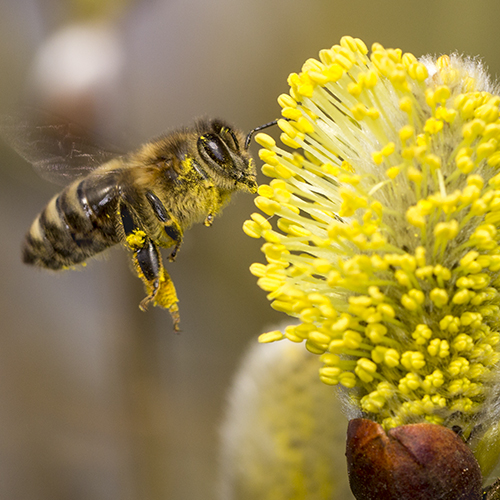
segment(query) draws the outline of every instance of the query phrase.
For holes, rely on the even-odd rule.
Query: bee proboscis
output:
[[[34,221],[24,240],[23,259],[25,263],[54,270],[71,268],[115,244],[122,243],[130,253],[134,269],[145,285],[147,296],[140,304],[142,311],[151,303],[169,309],[175,329],[179,329],[178,299],[174,285],[163,264],[159,248],[173,248],[169,260],[173,261],[182,243],[184,233],[193,223],[202,222],[208,227],[235,191],[257,192],[255,167],[244,134],[218,119],[201,119],[189,128],[182,128],[146,143],[136,151],[119,156],[89,145],[74,136],[67,125],[33,126],[20,120],[3,117],[0,130],[18,153],[33,164],[45,177],[75,179],[53,198]]]

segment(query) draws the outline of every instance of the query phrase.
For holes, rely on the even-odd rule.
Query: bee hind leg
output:
[[[146,298],[142,300],[139,306],[142,311],[145,311],[150,303],[168,309],[174,322],[174,330],[179,331],[179,325],[180,319],[178,305],[178,300],[175,287],[168,273],[163,266],[160,252],[158,247],[137,224],[134,217],[128,207],[122,203],[120,207],[120,212],[124,233],[125,231],[125,243],[132,252],[132,259],[135,271],[144,284],[148,294]]]
[[[174,284],[165,268],[162,264],[161,257],[158,247],[148,238],[146,238],[142,247],[135,250],[133,256],[134,266],[139,276],[144,283],[148,294],[141,302],[139,306],[142,311],[145,311],[150,303],[168,309],[174,322],[174,330],[179,331],[179,326],[180,318],[178,306],[178,300]]]
[[[159,289],[159,280],[154,280],[153,285],[153,292],[142,300],[139,305],[139,309],[143,312],[146,312],[150,303],[154,301],[157,293]]]

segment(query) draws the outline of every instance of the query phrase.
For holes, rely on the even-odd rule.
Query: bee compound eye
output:
[[[238,140],[234,132],[231,128],[227,127],[223,127],[220,132],[220,135],[224,142],[229,148],[238,153],[240,149]]]
[[[207,156],[218,165],[224,167],[228,165],[231,161],[231,158],[227,149],[222,140],[215,134],[208,133],[198,138],[198,150],[203,159]]]

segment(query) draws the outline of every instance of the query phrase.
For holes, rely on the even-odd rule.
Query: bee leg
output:
[[[177,303],[179,303],[174,285],[168,273],[163,266],[161,260],[161,256],[158,248],[151,240],[147,239],[145,245],[135,251],[133,257],[134,263],[140,272],[139,274],[146,286],[149,295],[142,300],[139,307],[142,311],[146,310],[149,303],[163,307],[169,310],[173,320],[175,330],[179,332],[179,327],[180,317]]]
[[[174,221],[173,219],[169,219],[168,221],[164,223],[164,229],[166,233],[175,243],[174,249],[172,251],[169,257],[169,261],[173,263],[182,243],[182,231],[179,224]]]
[[[213,194],[212,198],[212,202],[209,208],[210,208],[206,217],[204,221],[204,226],[210,227],[212,224],[216,215],[218,214],[221,208],[227,200],[227,196],[222,195],[215,190],[215,185],[211,185],[206,188],[211,189]]]
[[[209,206],[209,210],[207,215],[203,223],[207,227],[211,226],[217,213],[218,209],[221,206],[220,197],[213,183],[206,184],[206,189],[210,191],[212,200]]]
[[[204,222],[204,225],[208,227],[210,227],[212,225],[214,218],[214,214],[210,213],[209,213],[206,218]]]
[[[155,216],[162,225],[167,236],[174,241],[175,245],[173,250],[170,255],[169,261],[174,261],[182,242],[182,230],[180,226],[171,215],[158,197],[153,192],[149,191],[145,194],[148,201]]]
[[[178,305],[178,299],[174,285],[168,273],[165,269],[162,263],[161,255],[157,246],[135,222],[131,212],[123,202],[120,206],[120,214],[125,236],[126,244],[132,251],[132,258],[134,267],[137,274],[144,284],[148,294],[146,298],[142,300],[139,307],[142,311],[146,310],[149,303],[163,307],[169,310],[174,323],[174,330],[179,331],[179,325],[180,319]]]
[[[147,306],[150,302],[154,301],[159,291],[160,285],[160,281],[159,277],[162,269],[161,257],[157,247],[149,239],[145,239],[142,246],[134,250],[133,259],[135,264],[140,272],[141,277],[145,283],[150,294],[141,302],[140,307],[142,311],[146,310]]]

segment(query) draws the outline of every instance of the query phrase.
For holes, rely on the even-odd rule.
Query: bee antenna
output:
[[[247,151],[249,147],[252,139],[255,133],[272,126],[276,125],[278,121],[278,119],[277,119],[263,125],[257,127],[253,129],[247,134],[244,147]],[[288,121],[290,119],[284,118]]]

